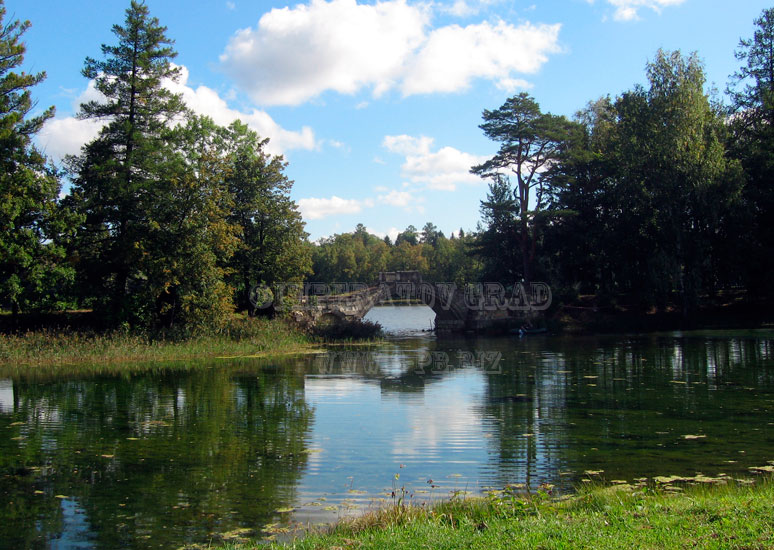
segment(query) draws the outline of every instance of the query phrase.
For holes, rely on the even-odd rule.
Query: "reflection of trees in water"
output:
[[[15,383],[15,412],[0,416],[0,430],[15,422],[25,422],[18,429],[24,439],[0,443],[2,472],[13,476],[1,478],[5,496],[0,516],[15,519],[0,527],[0,539],[22,547],[34,539],[40,543],[62,531],[61,504],[54,496],[61,494],[72,498],[84,512],[99,547],[176,547],[186,540],[208,541],[211,534],[243,526],[258,527],[271,521],[274,510],[292,504],[295,486],[307,462],[306,445],[314,413],[304,402],[303,375],[273,372],[272,368],[236,375],[226,367],[183,372],[51,383],[44,385]]]
[[[440,380],[440,376],[426,376],[421,373],[421,366],[430,349],[426,346],[409,349],[397,346],[393,347],[384,346],[375,350],[365,349],[335,349],[315,357],[310,370],[310,374],[324,376],[354,376],[361,380],[378,384],[383,392],[415,393],[424,391],[426,385],[436,380]]]
[[[510,483],[525,483],[534,489],[539,484],[547,480],[554,480],[564,465],[563,427],[566,423],[566,389],[564,384],[563,359],[560,355],[540,352],[535,341],[522,341],[520,346],[510,349],[502,366],[502,373],[488,374],[486,397],[481,411],[485,424],[490,427],[494,437],[489,441],[495,452],[492,456],[494,473],[498,474],[492,483],[500,486]]]
[[[607,469],[607,475],[625,477],[677,473],[693,473],[703,465],[716,463],[720,459],[738,459],[738,450],[745,450],[740,460],[750,464],[770,460],[770,444],[765,435],[766,418],[774,411],[774,402],[769,398],[774,387],[774,364],[771,341],[764,338],[733,338],[699,335],[682,338],[656,335],[636,338],[536,339],[512,345],[502,375],[489,375],[484,417],[492,425],[493,468],[501,477],[501,482],[539,482],[545,479],[558,479],[558,471],[573,470],[577,475],[565,478],[569,485],[586,469]],[[698,432],[708,436],[690,448],[681,436]]]
[[[378,384],[384,393],[421,393],[429,386],[442,380],[448,375],[460,370],[474,368],[482,371],[499,365],[502,354],[495,348],[470,348],[470,340],[432,340],[422,339],[401,341],[400,345],[384,345],[374,350],[362,349],[336,349],[320,355],[314,358],[308,373],[312,375],[327,376],[352,376],[364,381],[371,381]]]

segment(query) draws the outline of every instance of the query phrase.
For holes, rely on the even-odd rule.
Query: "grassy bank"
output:
[[[149,362],[218,357],[276,355],[308,351],[315,348],[315,343],[306,335],[284,321],[253,318],[235,317],[224,330],[181,340],[159,338],[119,331],[106,333],[82,328],[70,329],[66,327],[48,328],[0,335],[0,370],[47,368],[68,365],[104,365],[134,362]]]
[[[328,533],[312,535],[284,546],[276,543],[269,548],[319,549],[324,548],[382,549],[387,548],[468,548],[579,549],[661,548],[752,549],[774,548],[774,483],[768,477],[752,485],[735,483],[655,489],[644,485],[623,485],[585,489],[570,498],[557,499],[544,492],[526,496],[504,491],[485,498],[456,500],[428,508],[397,506],[341,522]],[[227,544],[219,548],[226,550],[266,547],[256,544]]]

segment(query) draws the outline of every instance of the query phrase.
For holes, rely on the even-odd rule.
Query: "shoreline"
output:
[[[277,543],[275,534],[261,539],[239,538],[208,547],[218,550],[349,548],[587,548],[602,549],[643,547],[654,548],[771,548],[774,544],[774,466],[768,465],[757,470],[757,479],[707,478],[703,476],[655,478],[653,483],[592,484],[571,495],[553,496],[552,486],[542,486],[532,493],[518,492],[508,487],[481,497],[454,498],[427,506],[399,503],[357,516],[344,518],[325,528],[310,529],[297,538]]]
[[[660,309],[653,308],[645,309],[636,306],[600,304],[597,296],[588,295],[579,297],[571,302],[559,305],[546,316],[546,323],[549,328],[564,334],[611,334],[669,332],[680,330],[717,330],[774,328],[774,307],[766,301],[751,303],[743,296],[722,296],[699,307],[687,318],[675,305],[667,305]]]
[[[316,353],[329,347],[378,345],[380,340],[326,340],[311,336],[289,322],[279,319],[248,318],[236,315],[225,330],[215,333],[180,339],[159,339],[124,331],[101,331],[90,324],[89,312],[69,312],[31,316],[22,319],[22,324],[12,330],[10,315],[0,315],[0,374],[5,370],[75,368],[98,364],[103,368],[111,366],[120,371],[123,364],[191,360],[268,358],[275,356]],[[649,334],[701,330],[774,330],[774,313],[765,304],[729,303],[703,308],[692,322],[687,322],[677,310],[654,311],[596,306],[594,297],[586,296],[570,305],[559,305],[544,321],[548,334],[567,337],[597,335]],[[491,330],[475,334],[482,337],[505,335],[508,331]],[[438,338],[457,337],[463,333],[440,333]]]
[[[54,327],[37,329],[15,334],[0,334],[0,374],[6,371],[29,372],[45,370],[72,370],[79,372],[104,371],[108,370],[123,371],[149,363],[226,359],[259,358],[318,352],[324,345],[284,321],[276,320],[236,318],[225,331],[183,339],[153,339],[143,335],[120,331],[100,332],[85,328]]]

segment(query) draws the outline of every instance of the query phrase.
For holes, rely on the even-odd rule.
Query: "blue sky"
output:
[[[152,14],[166,26],[179,54],[175,62],[184,67],[184,79],[172,86],[197,110],[223,124],[238,116],[271,141],[272,150],[289,161],[288,174],[294,181],[293,198],[298,201],[312,239],[352,230],[360,222],[377,234],[395,234],[410,224],[420,228],[429,220],[445,232],[474,229],[479,218],[479,203],[486,195],[486,183],[467,174],[469,167],[497,150],[479,131],[482,110],[498,108],[508,96],[525,90],[534,95],[545,111],[571,116],[589,101],[608,94],[614,96],[644,81],[644,66],[659,48],[697,51],[705,63],[709,82],[722,92],[738,64],[733,55],[740,38],[753,35],[753,21],[769,4],[754,0],[565,0],[547,1],[455,0],[416,2],[408,0],[310,0],[305,3],[246,0],[214,1],[146,0]],[[94,95],[80,72],[86,56],[99,57],[101,43],[115,43],[110,26],[123,21],[128,1],[6,0],[7,18],[30,19],[25,70],[46,72],[49,78],[33,90],[40,109],[55,104],[58,113],[37,139],[40,146],[54,158],[76,151],[98,131],[94,124],[74,119],[79,102]]]

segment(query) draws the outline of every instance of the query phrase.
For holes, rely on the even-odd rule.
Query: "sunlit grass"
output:
[[[310,338],[287,323],[280,320],[235,317],[226,328],[211,334],[203,334],[185,339],[170,339],[117,331],[104,333],[80,330],[53,330],[45,329],[10,335],[0,335],[0,374],[7,375],[36,369],[50,371],[64,366],[72,374],[73,369],[84,372],[101,371],[107,368],[117,368],[126,363],[172,361],[197,358],[229,357],[275,355],[307,351],[314,348],[314,343]]]
[[[774,548],[774,484],[769,477],[752,486],[730,482],[723,485],[684,486],[676,490],[657,489],[643,484],[585,488],[569,498],[558,499],[544,491],[528,494],[518,494],[507,490],[482,498],[453,500],[432,506],[394,506],[342,521],[326,532],[314,534],[282,545],[276,542],[271,548],[317,549],[322,548],[455,548],[592,549],[647,548],[663,549],[684,548],[740,548],[753,549]],[[227,544],[218,548],[229,550],[265,547],[257,542],[250,545]]]

